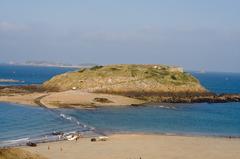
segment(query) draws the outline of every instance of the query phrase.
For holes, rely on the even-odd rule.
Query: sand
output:
[[[109,137],[109,141],[97,142],[90,142],[90,138],[84,138],[77,141],[67,141],[48,143],[43,143],[36,147],[25,147],[22,149],[35,153],[42,155],[50,159],[118,159],[141,159],[163,159],[240,159],[240,139],[236,139],[207,137],[197,137],[177,136],[155,135],[131,134],[117,134]],[[48,151],[48,145],[50,149]]]
[[[53,93],[41,99],[41,103],[45,105],[50,108],[61,107],[61,106],[66,107],[76,107],[74,108],[80,107],[82,108],[92,106],[99,106],[97,107],[106,106],[128,106],[134,104],[139,105],[137,104],[142,104],[145,102],[140,100],[139,100],[122,96],[118,95],[114,95],[98,93],[92,93],[84,92],[76,90],[76,91],[70,90],[72,91],[66,91],[57,93]],[[96,98],[103,99],[107,99],[107,102],[105,102],[95,101]]]
[[[71,90],[69,91],[60,92],[42,93],[35,93],[19,94],[15,93],[10,95],[0,96],[0,102],[7,102],[21,104],[33,106],[44,106],[49,108],[70,107],[79,108],[83,108],[107,106],[122,106],[139,105],[145,103],[144,101],[131,98],[118,95],[114,95],[98,93],[92,93],[84,92],[77,90]],[[95,100],[96,98],[101,99],[99,100],[104,99],[108,101],[101,101]]]
[[[0,96],[0,102],[6,102],[20,104],[31,106],[39,106],[33,101],[37,98],[47,94],[48,93],[40,93],[24,94],[20,94],[14,93],[16,94],[6,95],[8,96],[4,95],[6,96]]]

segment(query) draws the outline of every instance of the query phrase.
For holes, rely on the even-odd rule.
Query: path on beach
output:
[[[138,105],[143,104],[146,102],[144,101],[127,97],[119,95],[114,95],[99,93],[92,93],[86,92],[79,90],[69,90],[71,91],[55,92],[31,93],[21,94],[16,93],[8,95],[0,96],[0,102],[5,102],[14,103],[32,106],[39,106],[51,108],[91,108],[105,106],[123,106]]]
[[[145,101],[140,100],[127,97],[118,95],[114,95],[99,93],[94,93],[84,92],[80,90],[72,90],[68,91],[52,93],[44,97],[39,100],[41,104],[46,106],[49,108],[66,107],[64,108],[70,107],[79,108],[83,108],[107,106],[124,106],[137,105],[145,103]]]

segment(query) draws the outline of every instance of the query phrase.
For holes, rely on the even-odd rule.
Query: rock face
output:
[[[43,84],[43,88],[50,90],[63,91],[67,90],[76,89],[85,91],[90,92],[96,92],[107,93],[122,94],[133,93],[137,94],[166,93],[179,93],[183,92],[192,93],[206,93],[207,91],[199,82],[198,80],[188,73],[184,72],[182,68],[177,67],[173,67],[162,65],[109,65],[107,66],[97,66],[87,69],[82,69],[78,71],[65,73],[54,77],[48,81]]]
[[[195,94],[187,94],[182,93],[180,94],[169,94],[161,95],[157,94],[149,95],[141,95],[135,96],[137,95],[131,96],[133,97],[150,102],[155,103],[195,103],[219,103],[236,102],[240,102],[240,94],[222,94],[218,95],[213,93]]]

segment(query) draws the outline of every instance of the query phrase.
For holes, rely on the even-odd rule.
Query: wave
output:
[[[19,146],[25,146],[27,143],[32,142],[38,144],[38,143],[42,143],[56,141],[66,140],[67,139],[66,136],[73,134],[81,134],[81,136],[94,136],[99,135],[93,131],[89,131],[85,132],[86,131],[80,131],[76,130],[72,129],[74,130],[70,130],[62,132],[61,132],[58,134],[52,134],[57,132],[53,131],[52,133],[43,134],[41,135],[37,135],[35,136],[22,138],[10,140],[0,141],[0,148],[5,148]]]
[[[166,106],[160,105],[157,107],[167,109],[178,109],[176,107],[172,106]]]
[[[0,79],[0,83],[24,83],[24,81],[12,79]]]
[[[76,125],[82,129],[90,131],[94,131],[96,129],[94,127],[90,126],[87,125],[81,122],[74,117],[61,113],[60,114],[59,116],[64,119],[67,120],[71,121],[72,122],[76,123]]]
[[[0,143],[12,143],[25,142],[31,140],[28,138],[21,138],[19,139],[12,140],[0,141]]]

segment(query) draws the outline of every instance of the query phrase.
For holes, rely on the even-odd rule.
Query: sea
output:
[[[100,134],[119,133],[150,133],[207,136],[240,137],[240,103],[219,103],[211,104],[207,103],[185,104],[156,105],[140,106],[136,107],[132,106],[126,107],[108,107],[92,109],[52,109],[0,102],[0,147],[11,146],[16,146],[17,143],[23,143],[30,140],[38,142],[56,140],[58,139],[51,134],[54,132],[74,132],[72,131],[84,132],[93,131]],[[70,71],[78,70],[74,68],[46,67],[26,66],[4,65],[0,65],[0,79],[12,79],[18,81],[12,82],[0,82],[0,85],[19,85],[40,84],[58,74]],[[218,94],[225,93],[240,93],[240,73],[220,73],[212,72],[200,73],[191,71],[191,74],[198,78],[201,83],[209,90]]]

